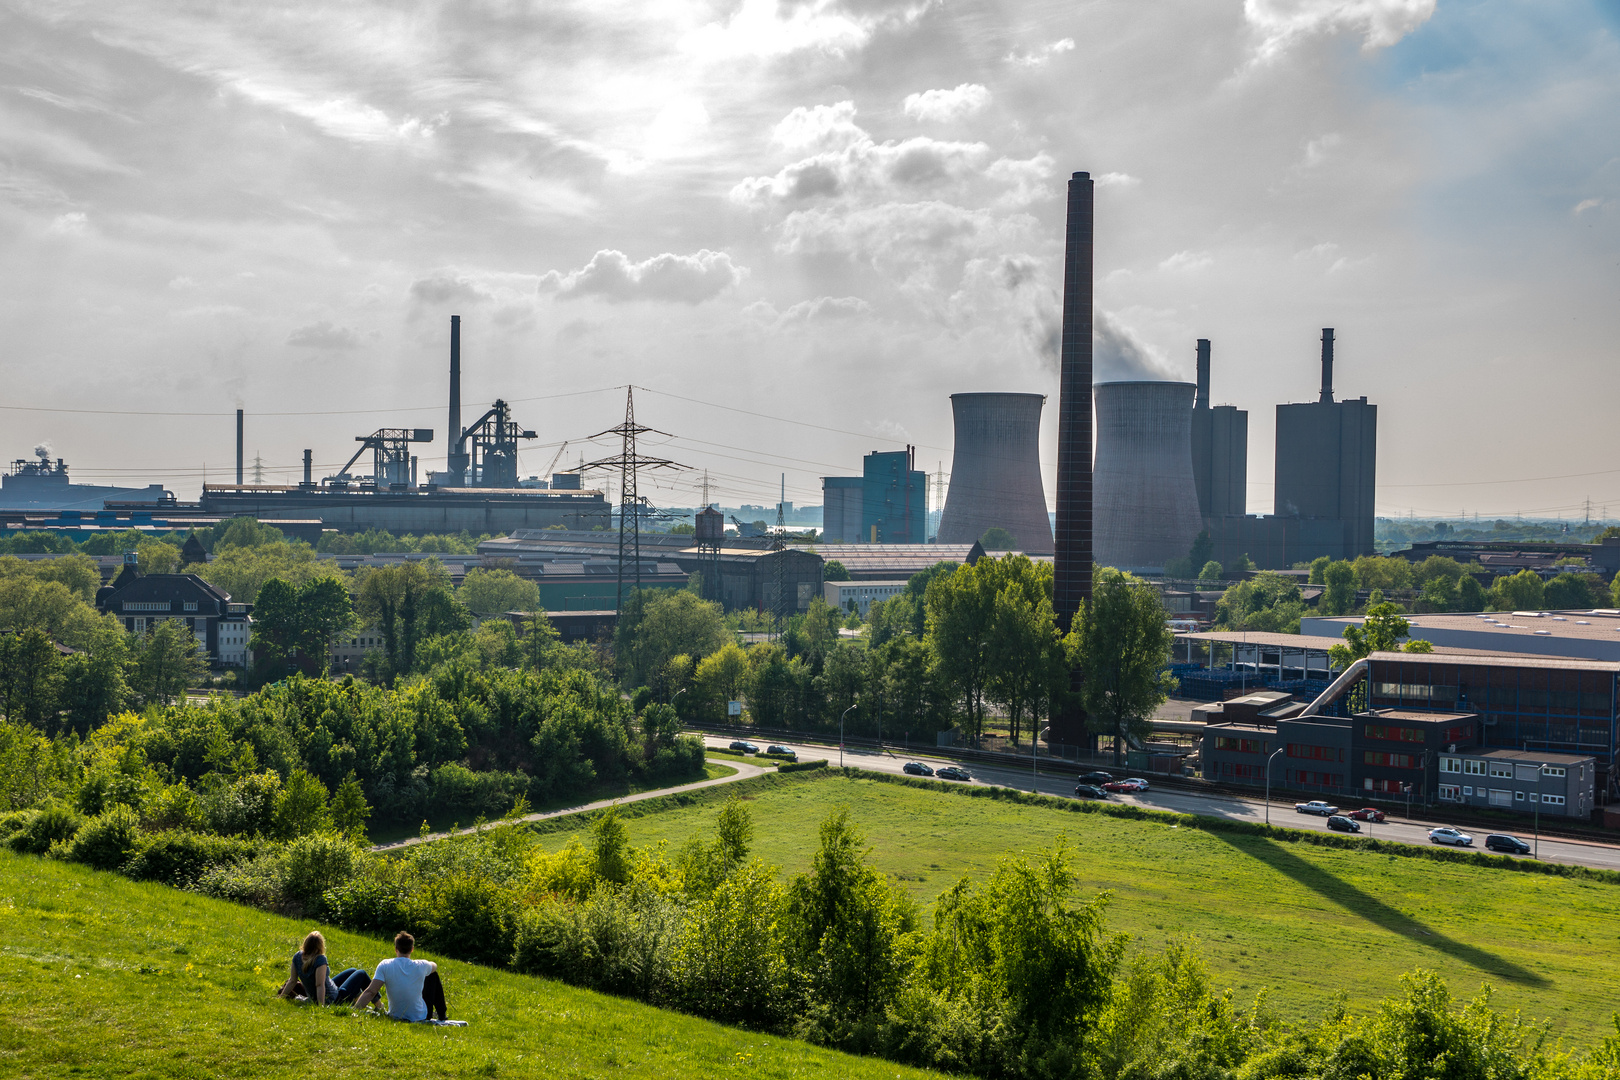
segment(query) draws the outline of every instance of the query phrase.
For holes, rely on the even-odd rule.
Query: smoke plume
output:
[[[1097,307],[1094,317],[1093,341],[1094,355],[1094,379],[1098,382],[1129,380],[1175,380],[1179,377],[1170,364],[1109,312]]]

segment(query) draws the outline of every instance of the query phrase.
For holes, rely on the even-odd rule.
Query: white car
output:
[[[1127,781],[1139,785],[1139,791],[1144,792],[1148,791],[1150,788],[1149,782],[1145,779],[1141,778],[1127,778]]]
[[[1296,812],[1303,814],[1313,814],[1325,817],[1330,817],[1339,813],[1339,808],[1320,800],[1314,800],[1307,802],[1295,804]]]
[[[1472,846],[1473,842],[1472,836],[1450,826],[1443,826],[1430,830],[1428,837],[1433,843],[1457,846]]]

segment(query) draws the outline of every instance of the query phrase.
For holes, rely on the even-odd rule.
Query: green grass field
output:
[[[552,982],[441,960],[452,1017],[470,1021],[465,1030],[409,1025],[335,1009],[296,1006],[273,997],[307,924],[191,894],[0,849],[0,1015],[0,1074],[7,1076],[176,1077],[338,1076],[763,1077],[889,1078],[934,1075],[731,1028]],[[391,951],[381,940],[324,929],[335,965],[373,967]]]
[[[1472,996],[1484,981],[1497,988],[1497,1006],[1551,1021],[1555,1033],[1583,1042],[1611,1029],[1608,1016],[1620,1006],[1604,993],[1620,929],[1620,886],[1188,828],[1093,813],[1074,813],[876,781],[815,773],[744,784],[755,821],[755,852],[790,873],[806,869],[817,842],[817,825],[837,805],[847,805],[873,847],[872,862],[926,903],[965,875],[982,880],[1002,855],[1036,850],[1068,837],[1084,889],[1112,891],[1107,923],[1151,949],[1177,938],[1196,938],[1217,982],[1234,989],[1245,1004],[1262,988],[1270,988],[1272,1006],[1285,1020],[1316,1018],[1341,988],[1360,1009],[1397,990],[1399,974],[1420,966],[1440,971],[1458,997]],[[676,849],[696,831],[708,836],[723,789],[700,802],[626,820],[633,844],[667,841]],[[541,842],[554,849],[576,834],[555,822]]]

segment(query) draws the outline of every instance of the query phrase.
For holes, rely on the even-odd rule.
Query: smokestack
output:
[[[237,409],[236,416],[236,484],[240,487],[244,482],[244,410]]]
[[[1066,633],[1082,603],[1090,598],[1092,573],[1092,470],[1093,262],[1094,186],[1088,172],[1075,172],[1068,186],[1058,438],[1054,602],[1058,624]]]
[[[1210,406],[1210,364],[1211,352],[1209,339],[1197,339],[1196,384],[1195,410],[1207,410]]]
[[[1333,361],[1334,329],[1325,327],[1322,332],[1321,345],[1321,384],[1319,403],[1332,404],[1334,400],[1332,371]]]
[[[312,485],[312,449],[305,449],[303,452],[303,483],[306,485]]]
[[[465,443],[462,437],[460,387],[460,315],[451,315],[449,411],[448,417],[450,443],[447,456],[447,471],[454,475],[458,484],[469,463],[464,447]]]

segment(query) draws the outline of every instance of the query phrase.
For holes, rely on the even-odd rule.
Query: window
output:
[[[123,602],[121,606],[124,611],[168,612],[172,606],[170,602]]]
[[[1513,774],[1512,763],[1492,761],[1489,764],[1489,775],[1492,777],[1511,778]]]
[[[1464,770],[1467,775],[1484,775],[1484,769],[1485,763],[1481,760],[1464,760]]]
[[[1269,744],[1261,740],[1253,739],[1216,736],[1215,746],[1216,750],[1227,750],[1242,753],[1260,754],[1269,752]]]
[[[1470,786],[1463,786],[1462,790],[1465,797],[1472,797],[1474,794],[1474,789]]]
[[[1490,789],[1488,795],[1488,802],[1490,806],[1511,806],[1513,800],[1511,791],[1503,789]]]
[[[1366,791],[1381,792],[1391,794],[1401,794],[1403,790],[1402,782],[1397,780],[1365,778],[1364,785]]]
[[[1551,805],[1562,806],[1566,804],[1566,800],[1564,796],[1542,795],[1541,800],[1542,804]]]
[[[1381,725],[1366,725],[1365,734],[1367,738],[1387,741],[1424,742],[1422,730],[1418,729]]]
[[[1472,723],[1465,723],[1448,728],[1443,732],[1441,742],[1452,743],[1464,742],[1472,738]]]
[[[183,611],[192,612],[197,611],[197,601],[187,601],[182,604]]]
[[[1439,799],[1443,801],[1460,801],[1460,790],[1458,786],[1442,784],[1438,787]]]
[[[1291,758],[1302,759],[1332,761],[1343,761],[1343,749],[1339,748],[1290,743],[1287,746],[1287,756]]]
[[[1443,773],[1458,773],[1462,772],[1462,760],[1458,758],[1450,757],[1441,758],[1440,765],[1440,771]]]
[[[1522,791],[1514,791],[1514,801],[1521,802],[1525,800],[1525,793]]]
[[[1566,774],[1566,769],[1562,767],[1547,766],[1542,769],[1542,775],[1548,777],[1564,777]]]
[[[1421,758],[1415,755],[1390,753],[1375,751],[1364,751],[1364,763],[1368,765],[1404,769],[1416,769],[1421,767]]]

